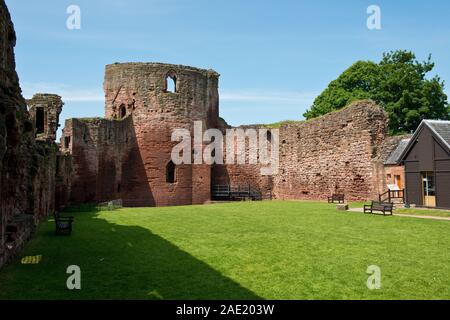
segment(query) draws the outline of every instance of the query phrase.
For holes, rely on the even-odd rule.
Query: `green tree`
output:
[[[418,62],[413,52],[399,50],[383,54],[383,59],[378,63],[367,61],[358,61],[345,71],[335,80],[317,97],[309,110],[303,114],[307,120],[344,107],[355,100],[370,99],[381,105],[389,113],[390,123],[390,132],[394,134],[408,132],[416,129],[422,119],[450,119],[450,109],[444,89],[444,83],[437,75],[431,78],[425,76],[434,69],[430,54],[427,61]]]

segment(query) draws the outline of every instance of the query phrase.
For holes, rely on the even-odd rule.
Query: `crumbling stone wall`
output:
[[[365,200],[377,198],[382,186],[383,168],[383,161],[395,147],[395,143],[384,143],[386,138],[388,118],[383,109],[370,101],[361,101],[351,105],[346,108],[312,120],[286,123],[279,128],[279,138],[280,148],[278,173],[272,176],[262,176],[260,172],[262,164],[230,165],[214,165],[213,178],[214,184],[230,184],[236,186],[244,186],[248,185],[260,189],[265,196],[270,195],[275,198],[282,199],[312,199],[316,200],[325,199],[333,193],[344,193],[349,200]],[[253,126],[241,126],[244,128],[267,129],[263,124]],[[249,154],[249,147],[247,143],[245,153]]]
[[[71,201],[75,203],[98,202],[121,198],[122,194],[122,183],[133,185],[133,177],[129,176],[122,182],[122,170],[124,166],[129,167],[130,163],[126,162],[128,153],[133,149],[133,132],[131,119],[125,119],[121,121],[117,121],[99,118],[94,118],[90,119],[67,119],[61,140],[61,149],[63,153],[69,153],[72,157],[73,175],[71,179]]]
[[[194,121],[202,121],[204,130],[216,126],[218,114],[218,74],[211,70],[205,70],[184,66],[154,63],[128,63],[107,65],[104,85],[106,102],[105,111],[107,118],[119,118],[126,107],[126,116],[131,116],[137,149],[130,153],[129,166],[127,170],[127,175],[135,177],[133,191],[134,200],[138,202],[148,202],[154,205],[176,205],[196,203],[202,203],[210,198],[210,167],[205,165],[181,165],[176,168],[176,183],[167,183],[166,178],[166,168],[171,158],[171,150],[178,142],[171,142],[171,134],[175,128],[184,128],[193,133]],[[175,79],[176,92],[169,92],[167,83]]]
[[[104,85],[106,102],[105,107],[106,119],[96,119],[91,122],[74,119],[66,123],[62,145],[70,135],[71,142],[70,151],[73,157],[75,173],[72,184],[72,200],[76,202],[109,200],[121,197],[125,205],[148,206],[179,205],[205,202],[210,199],[211,166],[185,164],[176,166],[174,183],[167,182],[166,169],[171,159],[172,148],[179,142],[171,142],[173,129],[186,129],[193,134],[195,120],[203,123],[203,130],[216,126],[218,117],[218,74],[211,70],[204,70],[185,66],[154,63],[126,63],[107,65]],[[168,91],[167,83],[174,80],[176,92]]]
[[[56,159],[56,167],[55,190],[55,202],[54,206],[56,211],[61,211],[67,207],[70,203],[71,185],[73,172],[72,161],[72,157],[70,154],[61,152],[59,144]]]
[[[251,148],[249,139],[246,136],[244,149],[246,160],[246,164],[239,164],[236,162],[232,164],[227,163],[214,165],[212,173],[212,184],[217,185],[230,185],[234,187],[249,187],[261,191],[263,198],[268,199],[272,198],[274,176],[270,175],[261,175],[261,168],[264,166],[259,163],[255,164],[251,164],[249,160],[251,152],[250,148]],[[255,130],[258,135],[259,130],[269,130],[265,125],[247,125],[236,127],[232,127],[222,120],[220,120],[219,128],[222,132],[224,136],[224,148],[223,153],[225,159],[227,154],[227,129],[240,129],[247,133],[250,130]],[[235,144],[235,156],[238,157],[238,150]],[[257,159],[258,157],[257,152],[253,152]],[[258,136],[258,145],[259,143],[259,134]],[[268,145],[271,142],[267,141]]]
[[[280,129],[280,173],[274,179],[274,193],[277,198],[284,199],[324,199],[333,193],[345,193],[347,200],[366,200],[377,197],[378,193],[376,172],[374,166],[379,152],[378,148],[386,137],[387,131],[388,117],[381,107],[370,101],[359,101],[339,111],[331,113],[316,119],[283,125]]]
[[[348,200],[365,200],[376,197],[382,188],[379,168],[381,153],[389,149],[383,146],[387,130],[387,116],[382,108],[370,101],[361,101],[339,111],[308,121],[287,123],[280,127],[280,159],[279,172],[272,176],[261,176],[261,164],[229,164],[209,166],[205,165],[177,165],[176,183],[167,183],[166,178],[166,167],[171,158],[172,148],[178,143],[170,141],[174,128],[187,128],[192,134],[194,121],[202,121],[204,130],[217,127],[224,132],[230,127],[218,115],[218,74],[210,70],[203,70],[189,67],[152,63],[128,63],[107,66],[104,86],[106,99],[105,112],[107,120],[99,119],[89,123],[72,120],[66,124],[65,136],[70,136],[75,174],[72,185],[72,200],[77,202],[109,200],[115,198],[121,198],[130,205],[149,206],[178,205],[204,202],[210,199],[210,184],[230,184],[234,186],[249,186],[260,189],[264,196],[273,196],[280,199],[324,199],[334,192],[345,193]],[[167,79],[176,79],[176,92],[167,92]],[[244,126],[243,129],[259,129],[265,126]],[[111,141],[104,137],[113,132]],[[86,140],[86,135],[95,138]]]
[[[9,13],[3,0],[0,0],[0,267],[18,252],[30,237],[36,225],[41,218],[51,213],[54,207],[56,156],[59,150],[52,139],[56,133],[57,123],[49,121],[48,136],[35,141],[35,128],[34,119],[28,114],[26,101],[22,96],[17,74],[15,70],[14,49],[16,37]]]
[[[42,110],[43,118],[43,131],[41,134],[37,134],[37,139],[48,139],[53,141],[56,139],[56,135],[59,125],[59,116],[61,112],[63,107],[63,103],[61,97],[57,95],[51,94],[35,94],[32,99],[26,100],[29,107],[29,111],[30,117],[34,120],[36,129],[37,114],[37,110],[40,109]]]
[[[3,0],[0,0],[0,266],[5,263],[13,249],[8,242],[11,221],[15,219],[27,211],[28,207],[27,195],[30,190],[29,165],[33,151],[32,124],[28,118],[25,101],[22,96],[15,68],[14,51],[16,37],[9,13]]]

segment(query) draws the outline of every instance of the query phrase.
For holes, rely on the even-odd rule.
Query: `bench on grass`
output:
[[[364,213],[369,213],[373,214],[375,211],[382,212],[385,216],[387,212],[388,213],[391,215],[393,214],[393,203],[383,202],[376,201],[372,201],[370,205],[364,205]]]
[[[55,211],[53,215],[54,215],[56,230],[56,235],[71,235],[72,229],[72,225],[74,218],[75,217],[62,217],[59,213]]]
[[[344,194],[334,194],[330,197],[328,197],[328,203],[333,203],[337,202],[339,203],[343,203],[345,202],[345,198]]]

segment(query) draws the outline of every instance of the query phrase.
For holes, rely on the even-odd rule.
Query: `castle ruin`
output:
[[[22,96],[18,78],[15,68],[14,49],[16,37],[9,13],[4,1],[0,1],[0,266],[12,258],[24,245],[39,222],[55,210],[65,206],[68,200],[71,170],[71,162],[70,155],[61,154],[57,145],[54,141],[58,124],[58,118],[63,104],[60,97],[53,95],[37,95],[27,102]]]
[[[261,176],[259,164],[216,164],[210,165],[186,164],[175,166],[171,161],[171,151],[177,142],[171,141],[171,134],[175,128],[186,128],[193,134],[194,121],[201,121],[204,129],[217,128],[224,132],[229,127],[219,116],[218,75],[215,71],[183,66],[157,63],[126,63],[107,65],[104,85],[105,93],[105,118],[68,119],[61,139],[62,151],[72,154],[74,172],[71,188],[71,201],[77,203],[106,201],[121,198],[126,206],[154,206],[200,204],[211,199],[211,185],[219,184],[238,185],[250,185],[278,199],[323,199],[335,192],[345,193],[349,200],[366,200],[376,196],[380,191],[377,181],[376,164],[378,149],[386,139],[388,118],[382,108],[369,101],[357,102],[344,109],[313,120],[285,124],[280,127],[280,166],[278,174],[271,176]],[[174,92],[168,91],[168,84],[174,81]],[[265,128],[261,125],[252,128]]]
[[[347,200],[371,200],[385,189],[383,160],[397,145],[387,134],[388,117],[382,108],[369,101],[357,102],[341,110],[310,121],[288,122],[280,126],[279,171],[274,176],[262,176],[259,164],[189,164],[175,165],[171,159],[172,148],[178,143],[171,140],[173,129],[184,128],[193,134],[195,120],[201,122],[204,130],[215,128],[225,132],[230,127],[219,116],[219,73],[187,66],[156,63],[119,63],[106,66],[104,87],[105,95],[105,118],[67,119],[59,145],[54,142],[63,104],[61,96],[40,93],[27,101],[22,97],[14,61],[15,32],[4,1],[0,1],[0,266],[16,254],[30,237],[36,225],[50,214],[70,204],[93,203],[122,199],[125,206],[157,206],[202,204],[211,200],[211,186],[216,184],[249,185],[276,199],[308,199],[323,200],[332,193],[345,193]],[[263,124],[251,128],[267,128]]]

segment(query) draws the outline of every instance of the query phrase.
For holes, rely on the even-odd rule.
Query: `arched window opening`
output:
[[[268,130],[267,133],[267,140],[268,142],[272,142],[272,134],[270,130]]]
[[[122,119],[126,116],[127,113],[125,105],[122,104],[119,108],[119,118]]]
[[[38,107],[37,109],[36,107],[36,133],[39,134],[44,133],[45,121],[45,112],[43,108],[42,107]]]
[[[175,71],[169,71],[166,77],[166,92],[176,93],[177,89],[177,77]]]
[[[67,149],[70,147],[71,137],[69,136],[65,136],[64,139],[64,148]]]
[[[175,164],[171,161],[167,164],[166,169],[166,182],[169,183],[175,183],[176,181],[176,168]]]

